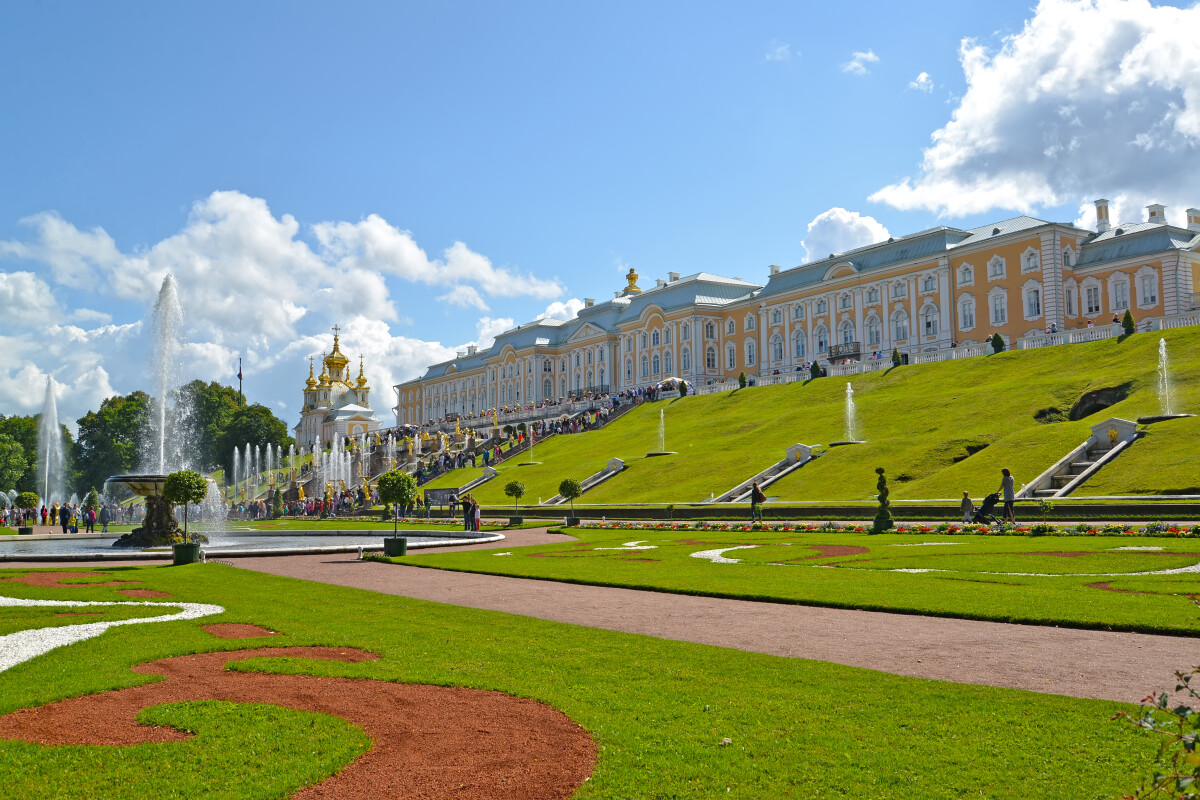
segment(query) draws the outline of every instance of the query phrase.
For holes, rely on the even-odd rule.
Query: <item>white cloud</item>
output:
[[[547,318],[568,321],[574,318],[585,305],[579,298],[572,298],[564,302],[557,301],[550,304],[540,316],[539,318]]]
[[[852,59],[842,66],[842,71],[849,74],[861,76],[869,73],[867,65],[879,61],[879,57],[870,50],[863,52],[857,51],[852,54]]]
[[[931,77],[927,72],[922,71],[916,78],[909,82],[908,87],[910,89],[927,93],[931,93],[934,87]]]
[[[477,337],[475,341],[466,343],[475,345],[482,349],[492,345],[496,336],[517,326],[514,319],[509,317],[500,318],[482,317],[476,323]]]
[[[817,216],[808,224],[806,237],[802,243],[806,251],[805,262],[828,257],[829,253],[838,254],[851,249],[886,240],[889,236],[888,229],[872,217],[838,207],[834,207]]]
[[[13,272],[0,274],[0,307],[8,321],[17,321],[29,323],[48,323],[55,319],[57,312],[57,307],[49,286],[31,272]]]
[[[1035,209],[1118,195],[1168,204],[1173,221],[1182,221],[1181,208],[1200,203],[1196,187],[1200,182],[1200,52],[1194,43],[1200,26],[1200,7],[1153,6],[1145,0],[1043,0],[1020,32],[1005,38],[995,52],[972,40],[963,40],[959,53],[968,87],[946,125],[934,132],[917,177],[907,177],[874,193],[869,199],[906,210],[927,209],[946,215],[968,215],[1000,208],[1032,213]]]
[[[473,307],[483,311],[489,310],[487,305],[479,293],[473,286],[459,285],[454,287],[447,293],[436,298],[440,301],[461,307]]]
[[[787,61],[791,59],[792,55],[789,44],[785,43],[781,44],[776,42],[772,42],[765,56],[765,61]]]
[[[83,323],[95,323],[106,324],[111,322],[112,318],[111,314],[92,309],[84,308],[76,308],[70,312],[69,317],[72,321]]]

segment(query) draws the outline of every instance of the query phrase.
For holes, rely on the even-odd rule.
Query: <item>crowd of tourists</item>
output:
[[[0,526],[16,528],[29,526],[60,527],[63,533],[94,533],[97,525],[101,526],[101,532],[107,533],[108,524],[122,524],[132,515],[116,503],[103,503],[97,508],[83,507],[78,503],[64,503],[54,502],[48,506],[44,504],[38,509],[20,509],[12,507],[0,507]]]

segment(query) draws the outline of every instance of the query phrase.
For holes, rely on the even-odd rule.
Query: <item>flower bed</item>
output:
[[[1103,525],[1084,523],[1073,525],[1059,525],[1047,524],[988,526],[984,525],[943,523],[935,525],[926,524],[898,525],[888,533],[917,535],[934,534],[942,535],[1071,536],[1122,536],[1137,537],[1148,536],[1170,538],[1200,537],[1200,525],[1175,524],[1156,522],[1142,525],[1119,523]],[[606,521],[587,523],[578,527],[586,529],[743,532],[827,532],[872,533],[872,526],[867,523],[767,523],[689,522],[650,522]]]

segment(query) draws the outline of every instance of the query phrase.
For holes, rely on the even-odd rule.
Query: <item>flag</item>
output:
[[[243,376],[242,371],[239,367],[239,373],[238,371],[237,377],[239,381],[243,380]]]

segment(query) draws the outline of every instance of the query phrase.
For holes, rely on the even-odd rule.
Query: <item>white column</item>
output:
[[[958,339],[952,329],[950,312],[952,305],[951,276],[947,257],[943,256],[939,260],[939,266],[937,272],[940,291],[939,296],[940,317],[939,324],[939,340],[944,340],[944,345],[948,345],[952,341]]]
[[[923,334],[923,329],[920,323],[919,310],[919,297],[917,289],[919,282],[916,277],[908,277],[906,281],[908,302],[910,309],[909,349],[910,353],[920,352],[921,335]],[[917,341],[919,347],[914,351],[911,344],[914,337]]]
[[[760,302],[758,317],[758,346],[756,355],[758,372],[761,377],[770,374],[768,367],[769,363],[764,354],[767,354],[767,338],[769,334],[766,304]]]
[[[866,338],[863,325],[864,319],[864,307],[865,296],[861,287],[852,290],[851,294],[854,307],[856,339],[860,346],[860,360],[862,360],[862,351],[865,346]]]

